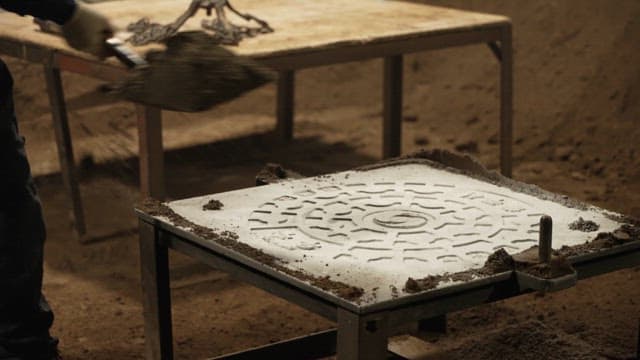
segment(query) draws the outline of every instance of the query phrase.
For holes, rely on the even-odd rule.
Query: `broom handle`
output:
[[[147,61],[143,58],[131,48],[128,46],[120,39],[114,37],[106,40],[105,44],[114,55],[118,59],[129,68],[137,68],[149,66],[148,65]]]

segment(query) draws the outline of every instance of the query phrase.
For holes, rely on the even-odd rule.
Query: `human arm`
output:
[[[87,5],[73,0],[0,0],[0,7],[13,12],[23,15],[29,15],[46,20],[50,20],[62,25],[63,34],[68,43],[77,50],[87,52],[102,58],[107,57],[110,53],[105,45],[105,40],[113,36],[114,29],[107,18]]]
[[[29,15],[46,20],[50,20],[62,25],[70,20],[76,9],[77,5],[74,0],[0,0],[0,7],[12,12],[22,15]]]

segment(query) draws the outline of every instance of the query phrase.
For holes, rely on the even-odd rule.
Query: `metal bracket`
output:
[[[577,273],[574,271],[573,273],[559,277],[550,279],[546,279],[534,276],[528,273],[520,271],[516,271],[516,278],[520,291],[525,291],[530,290],[544,292],[553,292],[569,288],[575,286],[577,282]]]
[[[497,42],[491,42],[487,43],[487,45],[490,49],[498,61],[502,62],[502,50],[500,44],[499,46]]]
[[[544,278],[533,275],[524,271],[516,270],[516,280],[521,291],[532,290],[544,292],[556,291],[568,288],[574,286],[577,282],[577,272],[570,265],[565,264],[570,272],[553,278]],[[539,228],[538,261],[542,264],[553,268],[552,261],[552,238],[553,220],[549,215],[544,215],[540,219]]]

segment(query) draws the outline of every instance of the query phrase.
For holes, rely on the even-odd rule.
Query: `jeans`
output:
[[[0,359],[38,360],[51,358],[58,341],[49,335],[49,329],[53,322],[53,314],[41,292],[43,269],[43,253],[46,234],[41,206],[31,174],[24,146],[24,139],[19,134],[14,110],[12,90],[13,81],[6,65],[0,59]]]

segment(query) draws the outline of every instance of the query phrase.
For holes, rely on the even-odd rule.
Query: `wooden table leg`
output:
[[[160,245],[157,232],[153,225],[140,220],[140,231],[139,235],[140,247],[141,281],[142,285],[146,360],[171,360],[173,356],[173,346],[171,312],[170,283],[169,276],[168,247]]]
[[[281,140],[288,141],[293,139],[294,116],[295,96],[295,71],[287,70],[285,71],[280,71],[279,74],[277,84],[277,125],[276,130],[277,134]]]
[[[384,58],[383,111],[383,158],[395,157],[401,155],[402,137],[402,111],[403,89],[403,55],[397,55]]]
[[[83,207],[75,165],[72,142],[69,127],[62,82],[59,70],[48,65],[44,65],[44,71],[48,95],[51,109],[61,172],[64,184],[72,203],[72,208],[74,220],[74,227],[81,241],[86,232],[86,225],[84,216]]]
[[[337,359],[342,360],[379,360],[387,358],[388,335],[386,329],[386,319],[382,316],[376,319],[363,320],[360,315],[339,308],[337,316],[338,323],[337,346]]]
[[[513,132],[513,64],[512,41],[512,28],[510,24],[503,27],[500,50],[501,64],[501,85],[500,100],[501,104],[500,119],[500,159],[501,173],[505,176],[512,177],[512,154]]]
[[[141,192],[143,196],[156,198],[162,200],[165,195],[164,162],[161,109],[153,107],[137,105],[138,128],[139,144],[139,167]]]

